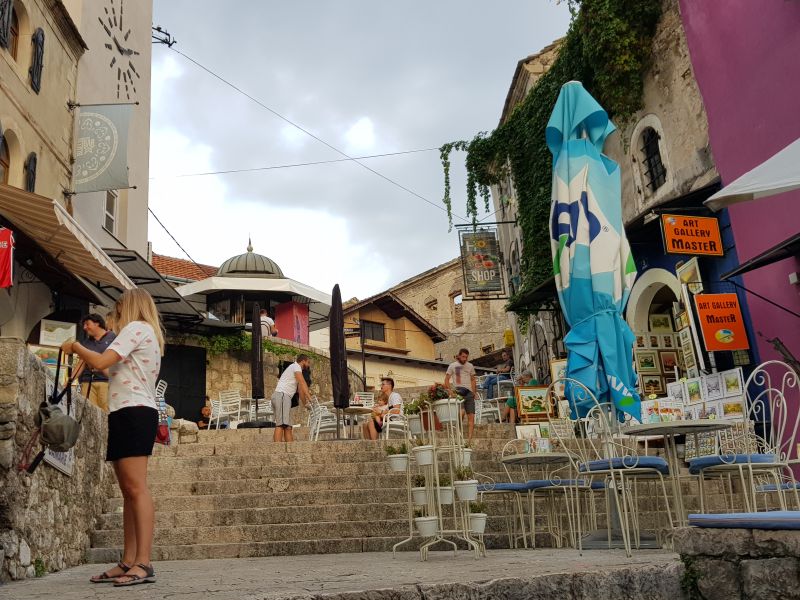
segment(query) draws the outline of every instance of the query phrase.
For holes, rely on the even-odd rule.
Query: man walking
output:
[[[271,399],[276,427],[272,439],[277,442],[283,441],[290,442],[294,440],[290,415],[291,407],[291,400],[295,393],[299,393],[299,398],[303,405],[307,407],[311,400],[310,392],[303,375],[303,369],[310,368],[310,358],[304,354],[298,354],[295,362],[288,366],[281,375]]]
[[[474,427],[475,415],[476,379],[474,366],[468,361],[469,353],[467,349],[461,348],[456,356],[456,361],[450,364],[447,370],[444,385],[445,388],[453,390],[463,397],[464,401],[462,411],[466,413],[468,422],[468,440],[472,439]]]
[[[108,376],[104,370],[91,369],[82,361],[77,368],[77,375],[82,394],[86,398],[105,412],[108,412]],[[90,313],[81,320],[81,326],[86,335],[86,341],[82,344],[86,348],[102,355],[116,337],[115,333],[106,329],[106,323],[103,317],[95,313]]]

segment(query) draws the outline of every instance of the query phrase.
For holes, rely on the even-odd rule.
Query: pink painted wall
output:
[[[694,73],[707,111],[713,156],[724,186],[800,137],[800,0],[679,0]],[[738,257],[742,263],[779,242],[800,231],[800,190],[733,206],[729,209]],[[800,286],[788,284],[789,273],[800,270],[800,260],[791,258],[743,275],[744,286],[800,314]],[[800,356],[800,319],[789,314],[748,293],[747,299],[754,330],[770,338],[778,335],[795,356]],[[755,335],[760,361],[781,358],[764,339]]]
[[[307,305],[294,302],[286,302],[275,307],[275,320],[278,331],[278,337],[290,340],[307,345],[309,342],[309,310]]]

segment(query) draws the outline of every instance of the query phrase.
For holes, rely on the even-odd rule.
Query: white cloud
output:
[[[368,151],[374,148],[375,142],[375,135],[373,121],[368,117],[362,117],[355,122],[345,133],[346,150],[348,154],[361,153]]]

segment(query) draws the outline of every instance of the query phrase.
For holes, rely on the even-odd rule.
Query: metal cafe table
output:
[[[359,416],[372,414],[373,408],[371,407],[366,407],[362,405],[354,405],[352,404],[346,408],[342,409],[343,413],[351,417],[349,420],[350,439],[355,439],[355,435],[354,426]]]
[[[731,428],[733,424],[732,420],[720,419],[696,419],[694,420],[684,420],[666,421],[631,425],[622,429],[625,434],[635,436],[649,435],[662,436],[664,441],[666,457],[669,467],[669,475],[672,482],[677,522],[678,526],[687,526],[688,522],[680,486],[680,472],[682,465],[677,454],[676,437],[680,435],[694,435],[695,448],[699,448],[697,435]]]

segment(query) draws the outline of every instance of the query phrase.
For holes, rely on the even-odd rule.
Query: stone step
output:
[[[358,520],[348,521],[340,519],[307,523],[278,523],[228,526],[156,527],[153,544],[161,546],[196,544],[220,544],[312,539],[339,538],[395,537],[409,534],[409,523],[407,519],[391,519],[374,518],[368,513]],[[92,547],[112,547],[123,544],[123,532],[119,527],[111,530],[95,530],[92,534]],[[490,516],[487,521],[487,531],[497,533],[505,530],[505,518]],[[453,519],[444,518],[445,529],[453,527]]]
[[[161,527],[182,527],[246,525],[258,525],[276,523],[307,523],[337,520],[352,521],[357,520],[368,514],[371,519],[401,519],[407,516],[408,507],[403,497],[391,503],[374,503],[327,505],[250,507],[235,509],[225,508],[209,510],[184,510],[182,505],[173,510],[166,509],[156,511],[156,526]],[[122,528],[122,513],[115,511],[101,515],[98,522],[98,529],[109,530]],[[506,509],[501,499],[496,496],[492,499],[486,499],[488,515],[503,515]],[[451,508],[444,508],[444,514],[450,514]]]
[[[190,545],[158,545],[153,547],[152,559],[155,561],[260,557],[273,556],[290,556],[337,553],[374,552],[390,552],[393,545],[405,540],[408,535],[389,537],[308,539],[289,541],[254,542],[221,544],[205,543]],[[121,560],[119,547],[96,547],[90,549],[87,558],[90,563],[112,563]],[[508,548],[508,537],[503,534],[488,534],[483,537],[487,548],[493,549]],[[416,537],[398,549],[402,551],[416,551],[424,540]],[[435,550],[452,550],[451,546],[441,543],[434,547]],[[466,549],[466,543],[458,541],[460,549]]]

